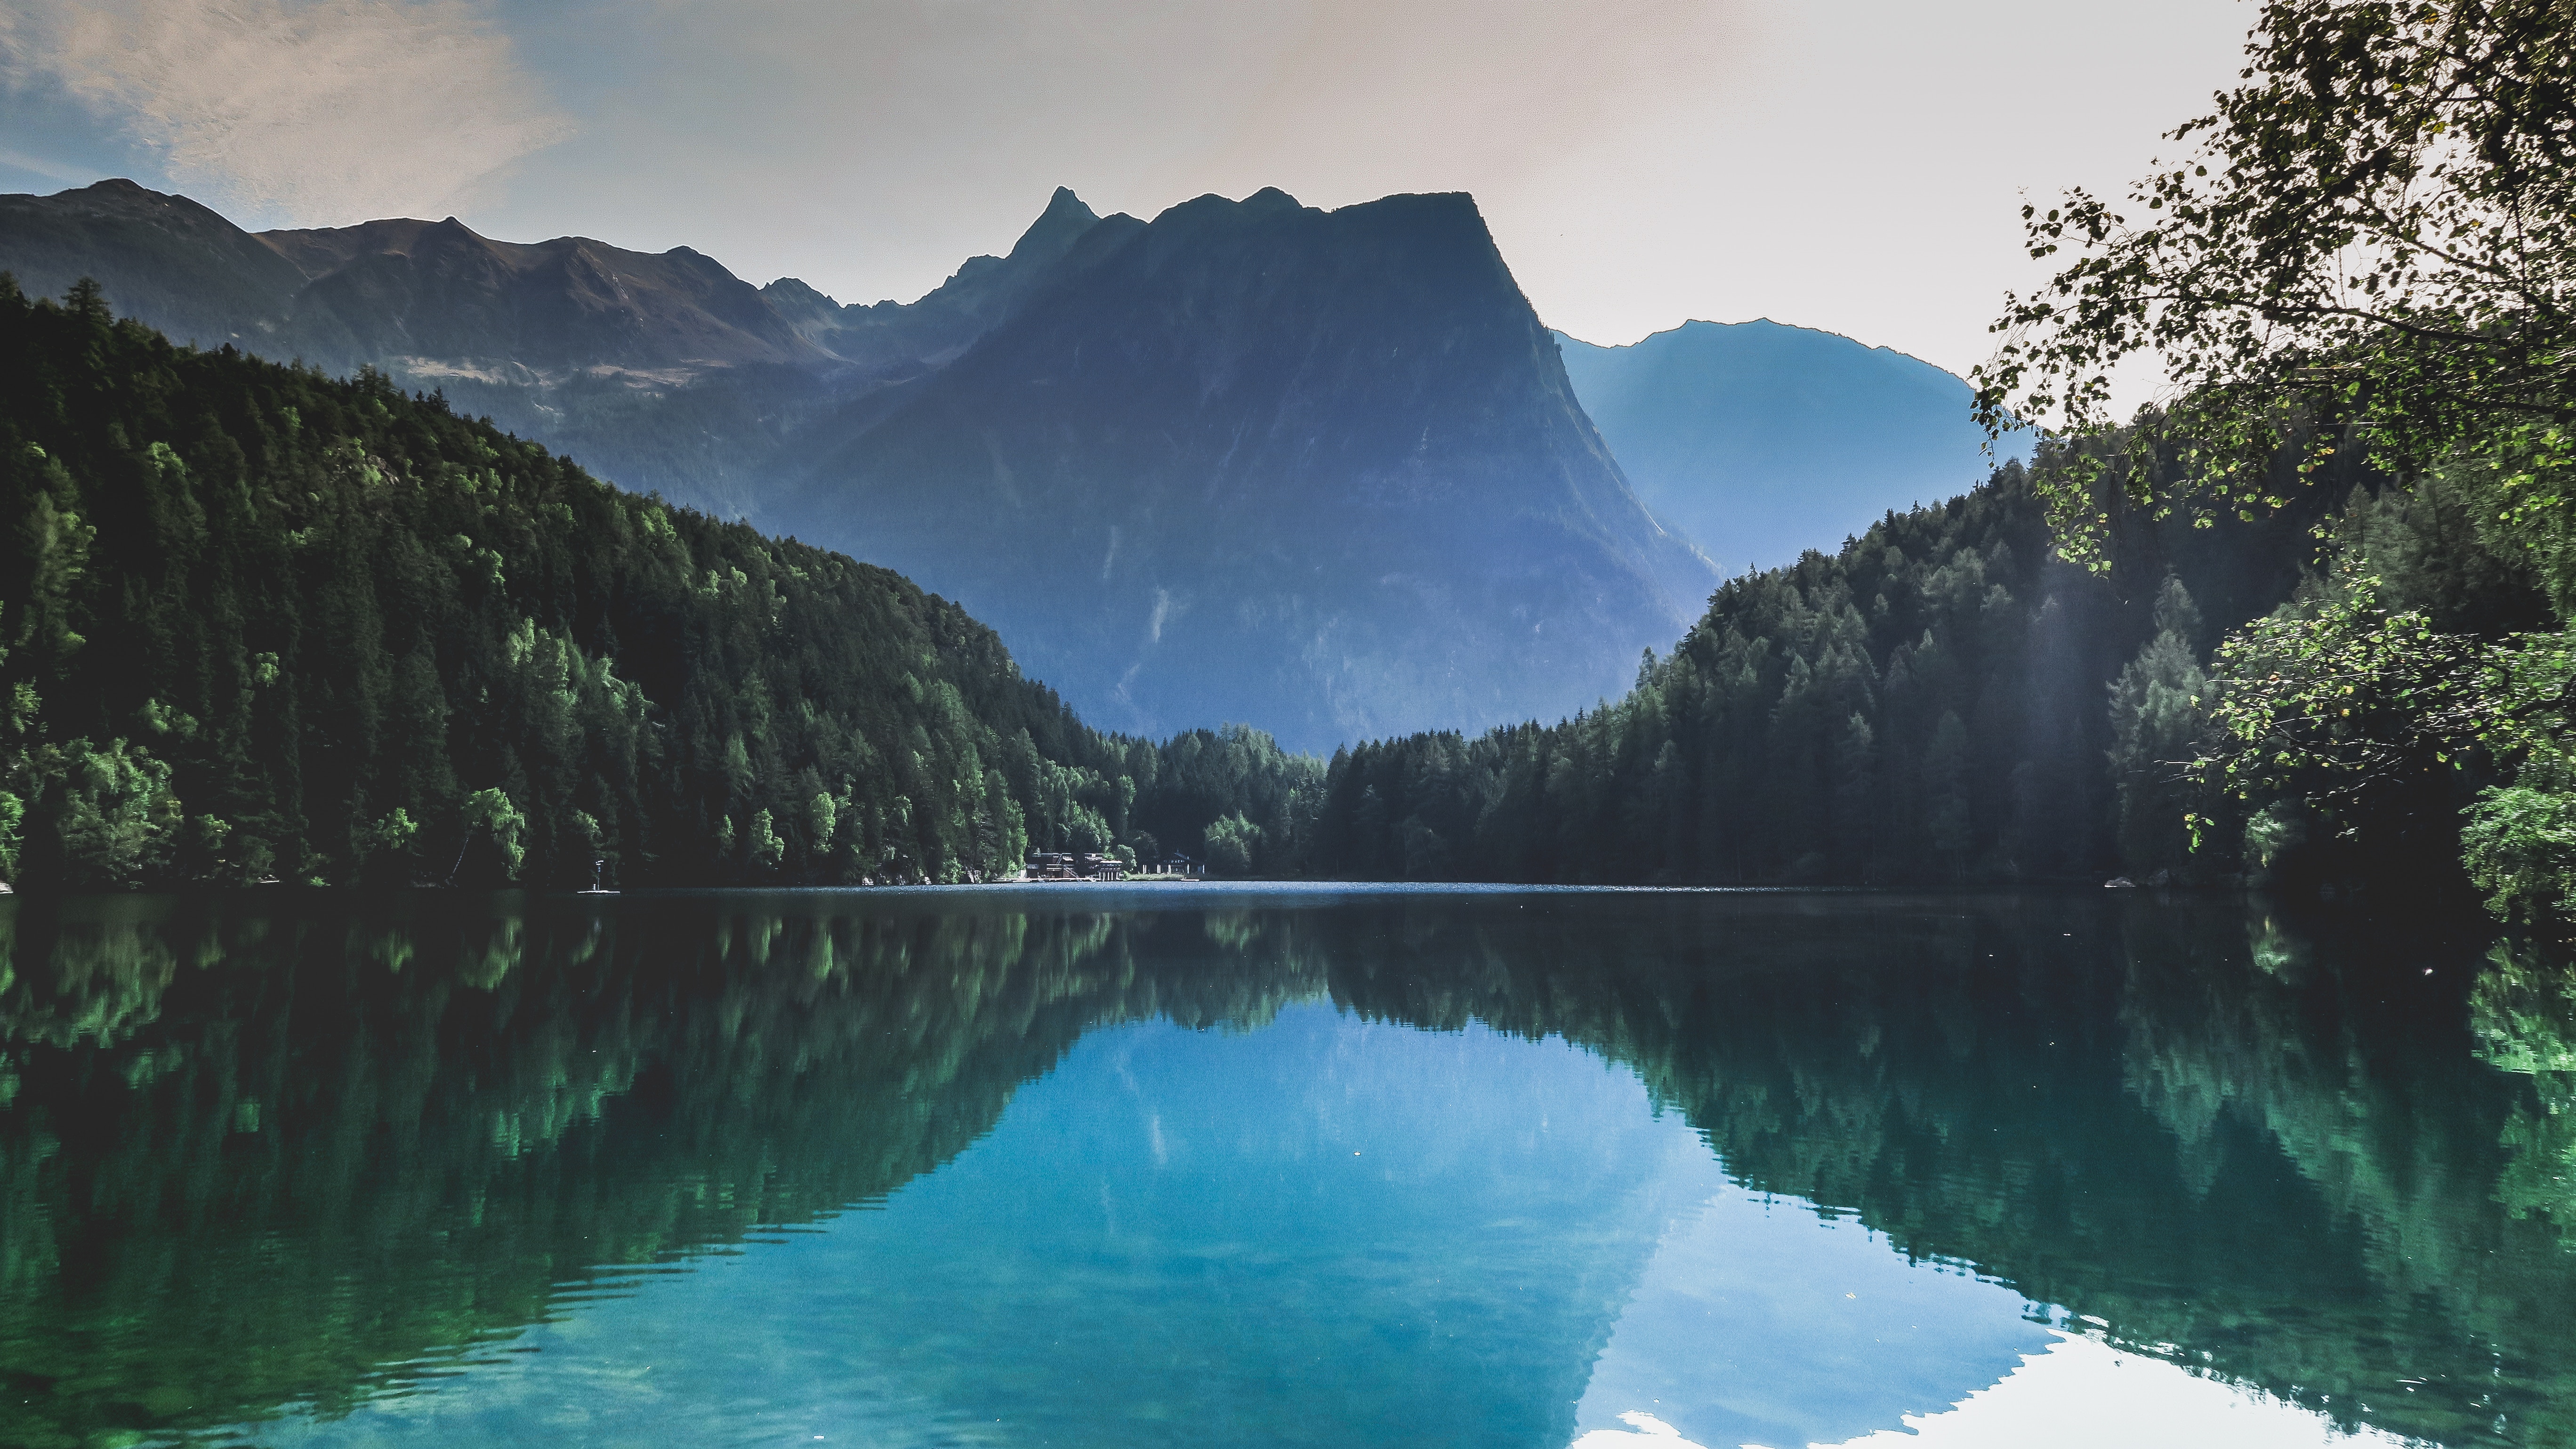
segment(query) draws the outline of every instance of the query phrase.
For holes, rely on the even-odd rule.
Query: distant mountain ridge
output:
[[[1691,321],[1624,347],[1604,347],[1555,333],[1575,392],[1647,507],[1692,538],[1726,570],[1785,565],[1810,548],[1828,553],[1891,511],[1947,500],[1986,480],[2002,457],[2027,456],[2026,445],[1987,456],[1984,435],[1968,416],[1973,392],[1962,379],[1920,359],[1836,334],[1764,320],[1732,324]]]
[[[760,292],[811,343],[841,360],[896,371],[908,364],[936,366],[951,360],[980,335],[1008,317],[1042,283],[1054,265],[1101,219],[1068,188],[1058,187],[1045,210],[1007,255],[970,257],[943,285],[913,303],[841,304],[795,278],[781,278]]]
[[[520,244],[483,237],[457,220],[383,219],[345,227],[246,232],[199,203],[116,179],[46,197],[0,195],[0,258],[32,295],[57,295],[85,275],[102,281],[108,302],[184,342],[293,350],[329,367],[478,362],[516,364],[531,371],[621,369],[687,371],[755,363],[894,365],[946,361],[1006,314],[1038,275],[1099,218],[1064,189],[1008,257],[976,256],[920,302],[844,306],[792,277],[757,288],[691,247],[644,254],[578,235]]]
[[[295,264],[252,234],[187,197],[156,193],[121,178],[48,196],[0,195],[0,267],[13,272],[23,290],[34,296],[60,296],[84,276],[99,280],[119,314],[137,317],[176,339],[211,348],[229,344],[285,356],[286,324],[296,295],[310,281]]]
[[[525,245],[485,239],[456,221],[383,220],[350,227],[247,233],[198,203],[114,179],[47,197],[0,196],[0,261],[35,295],[58,295],[81,275],[100,278],[110,304],[181,339],[305,359],[339,371],[368,365],[581,457],[607,476],[719,512],[765,519],[788,440],[809,457],[846,443],[1040,292],[1101,218],[1062,187],[1008,255],[974,257],[918,301],[845,305],[792,277],[756,288],[689,247],[649,255],[574,236]],[[1770,321],[1686,324],[1625,347],[1601,347],[1555,333],[1576,396],[1640,498],[1666,524],[1727,566],[1776,564],[1860,530],[1890,508],[1955,495],[1990,471],[1961,380],[1905,354]]]
[[[50,196],[0,196],[0,262],[31,295],[60,295],[82,276],[99,280],[109,305],[187,343],[224,345],[346,372],[372,366],[408,388],[444,391],[456,406],[579,457],[605,476],[722,514],[758,517],[770,457],[786,436],[860,392],[916,375],[951,358],[1002,317],[1096,216],[1065,191],[1008,257],[976,257],[919,302],[845,307],[791,277],[759,289],[690,247],[645,254],[581,236],[518,244],[483,237],[457,220],[385,219],[347,227],[247,232],[194,201],[112,179]]]
[[[339,228],[245,232],[198,203],[113,180],[50,197],[0,196],[0,244],[22,287],[36,295],[58,294],[83,275],[101,280],[109,302],[183,341],[296,353],[328,367],[381,366],[409,359],[512,364],[526,369],[693,368],[751,362],[820,362],[831,354],[807,341],[753,287],[688,247],[653,256],[574,236],[522,245],[486,239],[458,222],[392,219]]]
[[[487,239],[450,217],[442,221],[385,220],[345,228],[271,231],[257,236],[309,279],[293,301],[290,325],[332,357],[502,360],[542,372],[566,369],[672,369],[756,362],[811,363],[831,356],[799,333],[753,288],[710,259],[686,247],[651,256],[576,236],[520,245]]]

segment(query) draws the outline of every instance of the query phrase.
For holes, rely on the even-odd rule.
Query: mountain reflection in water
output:
[[[1853,1440],[2122,1348],[2358,1426],[2450,1444],[2576,1443],[2576,994],[2562,972],[2460,931],[2331,916],[2295,922],[2233,900],[1164,889],[548,899],[0,901],[0,1444],[566,1439],[1001,1443],[1640,1443],[1618,1416],[1644,1410],[1709,1446]]]

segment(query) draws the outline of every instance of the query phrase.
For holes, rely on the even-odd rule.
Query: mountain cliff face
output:
[[[1105,726],[1150,732],[1225,719],[1250,720],[1305,748],[1413,728],[1467,728],[1574,710],[1625,687],[1641,650],[1670,644],[1716,582],[1709,565],[1640,506],[1578,405],[1549,336],[1517,288],[1469,197],[1407,195],[1324,213],[1271,190],[1238,203],[1205,196],[1147,222],[1113,216],[1088,229],[1017,313],[893,408],[811,456],[772,515],[784,526],[902,570],[996,624],[1025,663]]]
[[[1969,419],[1971,392],[1964,380],[1912,357],[1831,333],[1762,320],[1735,325],[1693,321],[1625,347],[1601,347],[1557,334],[1574,390],[1644,503],[1726,568],[1779,566],[1809,549],[1830,551],[1889,512],[1959,496],[1987,478],[1999,460],[1983,454],[1984,435]]]

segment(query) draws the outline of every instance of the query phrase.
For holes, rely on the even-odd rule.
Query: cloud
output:
[[[510,42],[463,0],[60,0],[0,22],[0,67],[14,84],[50,80],[159,156],[172,183],[260,219],[310,224],[409,213],[435,216],[497,169],[568,134],[570,128],[515,60]]]
[[[41,156],[31,155],[5,147],[0,147],[0,166],[9,166],[67,185],[75,186],[87,183],[95,178],[79,169],[58,164]]]
[[[1760,30],[1748,0],[1601,0],[1575,7],[1554,0],[1307,0],[1303,21],[1268,38],[1264,83],[1243,97],[1217,145],[1190,161],[1201,168],[1272,184],[1319,154],[1332,157],[1331,173],[1352,200],[1376,191],[1447,186],[1489,189],[1537,170],[1600,135],[1605,125],[1664,115],[1680,100],[1726,85]]]

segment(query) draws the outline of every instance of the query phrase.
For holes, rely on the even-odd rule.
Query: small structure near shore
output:
[[[1112,854],[1033,851],[1017,879],[1024,882],[1066,882],[1077,881],[1114,882],[1127,880],[1172,881],[1201,879],[1205,867],[1183,855],[1176,855],[1130,868],[1122,857]]]
[[[1060,852],[1033,852],[1019,878],[1032,881],[1122,880],[1126,873],[1124,861],[1113,855]]]

